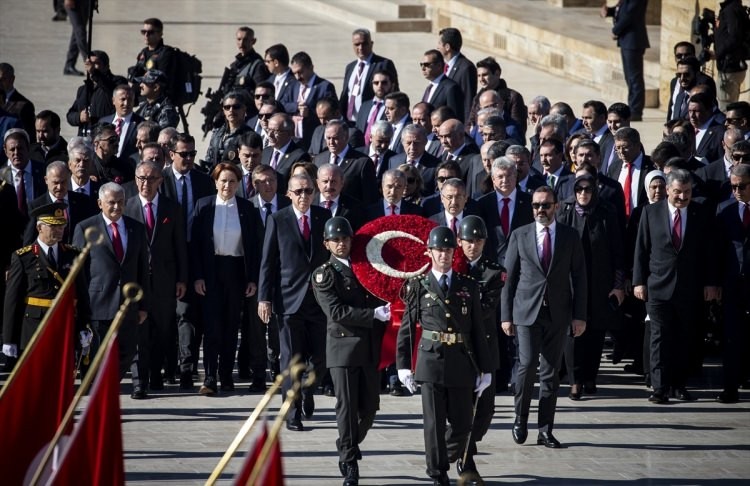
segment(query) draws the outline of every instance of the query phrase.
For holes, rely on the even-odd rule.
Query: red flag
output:
[[[27,472],[30,468],[32,475],[37,466],[31,467],[36,456],[43,451],[54,436],[74,396],[74,375],[75,371],[74,344],[75,324],[74,320],[75,296],[74,288],[70,287],[65,295],[60,295],[60,301],[44,325],[40,327],[19,361],[15,372],[0,393],[0,429],[2,436],[0,443],[0,470],[5,484],[22,484]]]
[[[58,469],[54,471],[48,484],[90,486],[106,484],[111,485],[121,485],[125,484],[120,405],[120,383],[118,347],[116,337],[108,345],[96,378],[90,390],[90,400],[61,455]]]
[[[284,486],[284,480],[282,460],[279,435],[274,440],[270,453],[263,465],[256,484],[266,486]]]
[[[268,437],[268,429],[265,419],[261,425],[260,429],[255,435],[247,454],[241,469],[235,477],[234,482],[235,485],[246,485],[259,456],[262,448]]]

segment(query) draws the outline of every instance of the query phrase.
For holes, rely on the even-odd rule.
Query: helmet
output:
[[[329,219],[326,223],[324,229],[324,240],[327,240],[335,238],[348,237],[353,237],[353,232],[352,227],[347,219],[343,217],[337,216]]]
[[[455,235],[450,228],[443,226],[439,226],[434,228],[430,231],[427,244],[428,248],[456,248],[457,246]]]
[[[486,239],[488,236],[486,225],[481,217],[474,215],[469,215],[462,219],[459,225],[458,232],[458,238],[465,240],[469,240]]]

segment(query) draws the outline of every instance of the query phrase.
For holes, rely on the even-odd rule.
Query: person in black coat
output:
[[[197,294],[204,297],[204,364],[206,377],[200,391],[204,396],[217,393],[217,373],[221,382],[221,391],[234,391],[234,383],[232,377],[243,298],[256,294],[258,277],[259,241],[253,231],[257,226],[257,212],[249,201],[235,197],[242,175],[238,166],[228,163],[219,163],[211,174],[216,184],[217,197],[209,196],[199,200],[196,204],[192,232],[192,263],[194,267],[194,289]]]
[[[404,200],[403,197],[406,187],[406,176],[402,171],[395,169],[390,169],[384,173],[381,185],[383,196],[380,200],[366,207],[364,211],[364,222],[368,222],[384,216],[390,216],[407,214],[418,215],[423,215],[422,208],[417,205]]]
[[[580,236],[586,263],[588,287],[588,305],[587,332],[575,338],[569,336],[564,355],[571,390],[569,396],[573,400],[581,399],[581,393],[591,394],[596,393],[596,382],[606,331],[620,328],[620,318],[617,311],[625,296],[624,287],[624,257],[621,231],[614,207],[599,198],[596,178],[588,173],[577,177],[573,188],[574,196],[562,203],[557,216],[559,222],[575,228]]]

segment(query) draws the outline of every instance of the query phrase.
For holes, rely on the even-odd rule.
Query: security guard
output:
[[[491,358],[492,369],[497,371],[499,364],[498,331],[499,326],[498,315],[498,307],[504,280],[504,268],[499,264],[483,255],[484,246],[488,235],[486,226],[482,218],[478,216],[472,215],[462,219],[458,229],[458,242],[469,263],[469,275],[476,280],[479,286],[485,336]],[[494,413],[494,400],[496,389],[496,380],[494,370],[491,383],[478,400],[466,460],[459,459],[457,466],[459,472],[470,471],[478,475],[473,458],[477,451],[476,442],[481,440],[490,427]]]
[[[134,112],[146,120],[155,122],[162,128],[173,127],[177,127],[179,120],[179,114],[176,108],[166,94],[167,78],[165,74],[161,71],[156,69],[150,69],[141,77],[136,77],[135,82],[140,84],[140,93],[143,99]]]
[[[390,319],[390,308],[370,294],[358,283],[348,260],[351,251],[353,231],[347,219],[340,217],[333,217],[326,222],[324,229],[325,246],[331,253],[330,260],[318,268],[312,275],[313,288],[317,301],[327,317],[326,364],[333,380],[336,399],[336,413],[339,436],[336,442],[339,453],[339,468],[344,478],[344,486],[357,485],[359,476],[357,460],[362,458],[358,445],[362,442],[371,426],[379,406],[379,383],[377,370],[380,342],[373,338],[373,325],[375,319],[385,322]]]
[[[399,379],[411,392],[416,391],[416,382],[421,383],[427,472],[436,485],[448,485],[449,461],[456,461],[463,451],[471,432],[472,420],[473,391],[480,395],[491,383],[493,365],[485,336],[479,288],[473,278],[452,271],[452,265],[456,242],[455,234],[447,227],[436,227],[431,230],[428,240],[428,254],[432,263],[432,269],[424,275],[407,281],[404,293],[406,307],[397,338],[397,363]],[[416,337],[416,322],[421,323],[423,330],[419,340],[415,375],[412,371],[412,343]]]
[[[18,356],[28,343],[46,314],[80,250],[61,242],[66,224],[65,210],[67,205],[63,203],[53,203],[36,208],[30,215],[36,218],[36,224],[39,234],[37,240],[32,244],[16,251],[12,256],[5,298],[3,336],[5,340],[3,346],[3,353],[9,356]],[[78,289],[78,311],[79,323],[88,318],[85,301],[80,295],[85,293],[85,289]]]

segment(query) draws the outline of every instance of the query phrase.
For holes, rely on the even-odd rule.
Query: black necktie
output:
[[[185,226],[188,227],[188,194],[187,181],[185,175],[181,179],[181,193],[182,191],[181,199],[182,209],[184,218]]]
[[[265,210],[264,227],[267,223],[267,219],[271,216],[272,212],[272,205],[270,202],[266,202],[264,205]]]
[[[448,282],[448,278],[446,274],[442,274],[440,278],[440,283],[439,283],[441,290],[444,294],[445,295],[447,295],[449,290]]]
[[[52,269],[56,269],[57,267],[56,259],[55,259],[53,247],[49,247],[47,257],[49,265]]]

